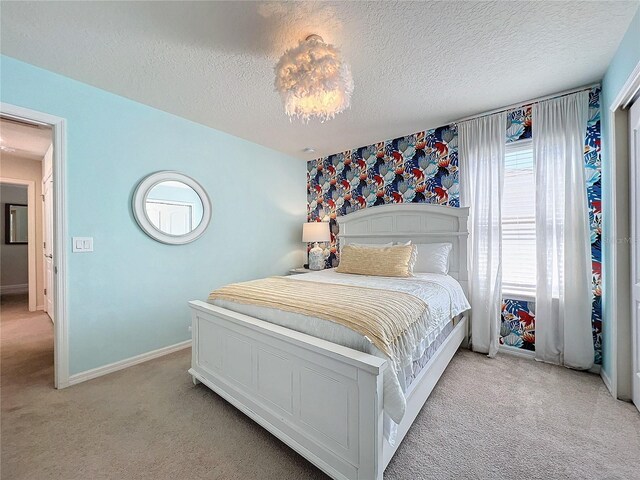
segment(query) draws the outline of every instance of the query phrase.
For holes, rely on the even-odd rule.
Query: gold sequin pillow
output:
[[[391,246],[379,248],[371,247],[365,247],[354,245],[346,245],[341,252],[339,265],[336,270],[336,272],[362,275],[396,277],[407,277],[411,276],[410,269],[410,263],[413,249],[412,245]]]

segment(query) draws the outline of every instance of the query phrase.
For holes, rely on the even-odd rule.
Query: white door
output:
[[[636,406],[640,411],[640,100],[636,100],[630,111],[629,119],[630,129],[629,135],[630,145],[631,196],[631,228],[632,246],[631,250],[632,258],[632,276],[631,281],[632,287],[632,352],[633,358],[632,369],[632,398]]]
[[[146,213],[153,225],[159,230],[165,233],[173,235],[183,235],[192,231],[192,206],[188,204],[166,201],[146,200]]]
[[[54,314],[54,294],[53,290],[54,276],[53,247],[53,178],[50,174],[43,182],[43,193],[44,241],[43,249],[44,257],[45,295],[45,304],[44,308],[50,317],[52,321],[55,321]]]

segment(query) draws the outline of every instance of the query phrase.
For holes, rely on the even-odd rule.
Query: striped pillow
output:
[[[396,277],[408,277],[412,275],[409,270],[413,247],[412,245],[392,246],[379,248],[367,247],[363,247],[352,245],[347,245],[341,250],[340,262],[336,272],[362,275]]]

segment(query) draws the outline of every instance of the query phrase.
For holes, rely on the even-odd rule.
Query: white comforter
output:
[[[398,379],[401,369],[411,364],[422,356],[425,350],[449,321],[455,316],[470,308],[469,304],[459,283],[450,276],[430,273],[420,273],[413,277],[403,278],[377,277],[337,273],[333,268],[301,275],[291,276],[293,280],[361,286],[409,293],[420,298],[429,306],[428,333],[422,340],[412,345],[413,353],[399,360],[398,371],[391,368],[386,369],[383,380],[384,392],[384,411],[395,423],[399,423],[405,412],[406,400]],[[222,307],[276,324],[386,359],[388,357],[378,349],[365,337],[339,324],[322,319],[270,308],[241,304],[223,300],[217,300],[212,303]],[[317,295],[323,295],[320,288]],[[326,302],[332,302],[329,297]]]

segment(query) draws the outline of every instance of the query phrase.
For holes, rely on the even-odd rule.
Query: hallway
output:
[[[2,410],[19,409],[20,405],[13,404],[18,397],[15,393],[15,389],[28,389],[31,395],[37,395],[54,389],[53,325],[47,314],[42,311],[28,312],[28,296],[24,294],[0,296],[0,362],[0,383],[2,387]]]

